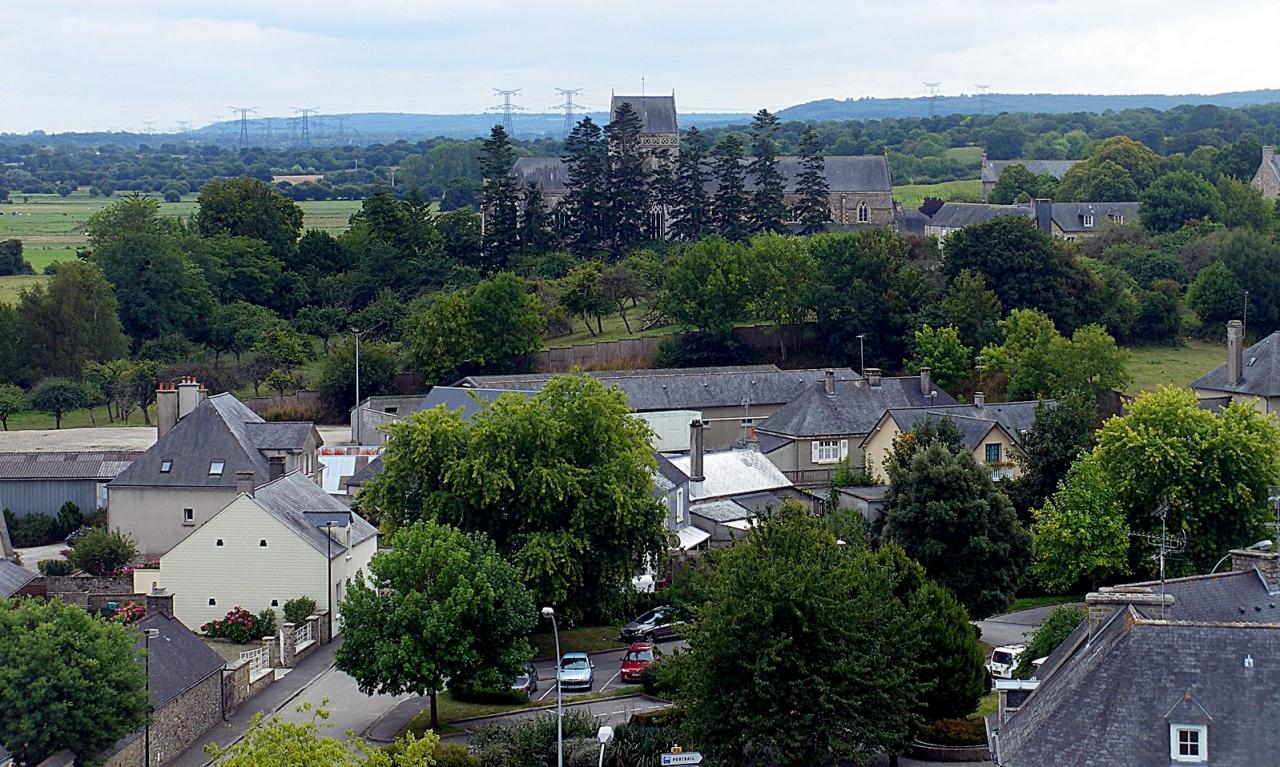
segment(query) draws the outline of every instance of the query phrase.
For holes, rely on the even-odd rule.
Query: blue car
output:
[[[560,662],[558,674],[559,683],[562,690],[581,690],[590,691],[594,683],[594,664],[586,653],[578,652],[570,652],[563,655]]]

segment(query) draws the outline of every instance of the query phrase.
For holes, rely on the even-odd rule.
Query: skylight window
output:
[[[160,469],[161,473],[170,473],[172,468],[172,460],[166,459],[162,461]]]
[[[223,461],[213,461],[210,463],[209,474],[211,476],[221,476],[223,473],[225,463]]]

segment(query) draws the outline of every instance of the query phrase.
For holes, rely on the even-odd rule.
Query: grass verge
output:
[[[620,625],[613,625],[582,627],[560,630],[560,652],[598,652],[625,648],[628,645],[619,638]],[[535,650],[535,657],[540,658],[555,658],[555,638],[551,632],[532,634],[529,639]]]
[[[1084,595],[1047,595],[1035,597],[1025,597],[1016,599],[1007,612],[1013,612],[1040,607],[1074,603],[1083,603]]]
[[[441,725],[436,734],[446,734],[459,731],[452,723],[470,719],[501,715],[529,709],[546,707],[548,702],[533,700],[527,702],[507,704],[499,703],[472,703],[455,700],[447,690],[439,695],[437,702],[438,715]],[[625,686],[610,690],[577,696],[566,700],[566,705],[594,701],[605,700],[639,694],[643,689],[639,686]],[[430,729],[430,704],[408,724],[407,731],[419,736]]]

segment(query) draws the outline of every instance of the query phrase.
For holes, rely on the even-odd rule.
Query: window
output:
[[[279,605],[278,600],[276,599],[272,599],[271,602],[271,607],[278,607]]]
[[[1090,214],[1083,215],[1083,225],[1086,227],[1094,227],[1094,216]]]
[[[847,442],[839,440],[818,440],[813,442],[813,454],[812,459],[814,463],[835,463],[841,460],[844,453],[844,449],[842,443],[847,444]]]
[[[866,202],[864,201],[859,203],[857,210],[857,223],[869,223],[870,219],[869,212],[869,208]]]
[[[398,406],[387,406],[384,411],[385,413],[390,414],[398,414]]]
[[[183,525],[188,525],[186,526],[194,525],[194,512],[193,508],[183,508]]]
[[[1001,462],[1002,458],[1002,445],[999,443],[989,443],[985,445],[985,461],[989,464],[996,464]]]
[[[1202,763],[1207,762],[1207,726],[1201,725],[1170,725],[1170,757],[1174,762],[1189,763]]]
[[[170,473],[172,468],[172,460],[168,459],[162,460],[160,469],[161,473]]]
[[[267,543],[266,539],[260,539],[259,544],[260,547],[267,547]]]
[[[1113,213],[1108,215],[1108,218],[1113,222],[1119,224],[1124,224],[1124,216],[1121,214]]]
[[[215,460],[210,462],[209,475],[212,476],[222,476],[225,464],[224,462]]]
[[[224,543],[223,539],[219,538],[220,539],[216,539],[215,546],[218,547],[223,547]]]
[[[216,604],[216,599],[214,598],[209,598],[207,603],[211,606],[215,606]]]
[[[683,524],[685,520],[686,504],[685,493],[684,489],[677,490],[676,503],[676,524]]]

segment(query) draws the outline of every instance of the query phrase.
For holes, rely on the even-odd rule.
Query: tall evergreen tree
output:
[[[580,254],[590,254],[600,249],[603,237],[606,199],[606,167],[607,155],[601,129],[590,117],[584,117],[574,128],[566,139],[564,161],[568,170],[567,191],[564,204],[567,220],[565,235],[574,251]]]
[[[792,218],[800,222],[804,234],[809,235],[824,231],[831,219],[829,197],[829,188],[825,172],[825,160],[822,155],[817,130],[809,125],[805,130],[800,145],[801,171],[797,179],[797,194],[798,198]]]
[[[710,229],[711,217],[710,204],[706,189],[709,174],[706,164],[708,146],[706,137],[695,127],[686,131],[685,146],[677,161],[672,231],[677,240],[696,241],[706,235]]]
[[[524,192],[519,229],[520,251],[531,256],[553,249],[556,245],[556,234],[552,228],[550,216],[544,204],[542,194],[536,183],[530,182]]]
[[[717,231],[729,240],[745,240],[749,235],[747,216],[750,207],[745,189],[745,168],[741,161],[744,147],[742,141],[731,132],[716,147],[713,153],[716,190],[713,206],[714,222]]]
[[[778,128],[778,118],[765,109],[761,109],[754,117],[752,127],[752,160],[748,170],[756,182],[750,214],[750,227],[753,233],[785,231],[784,223],[787,217],[787,211],[784,203],[785,181],[779,170],[777,156],[776,135]]]
[[[495,125],[490,136],[482,145],[480,164],[485,183],[482,198],[482,208],[486,217],[482,262],[482,269],[486,274],[505,269],[510,258],[518,249],[518,209],[520,201],[519,189],[511,171],[515,161],[515,156],[505,129]]]
[[[618,107],[611,122],[605,128],[608,147],[608,232],[610,245],[615,257],[619,257],[644,240],[649,214],[648,174],[645,165],[645,157],[641,150],[639,140],[643,125],[640,117],[628,102],[623,102]]]

